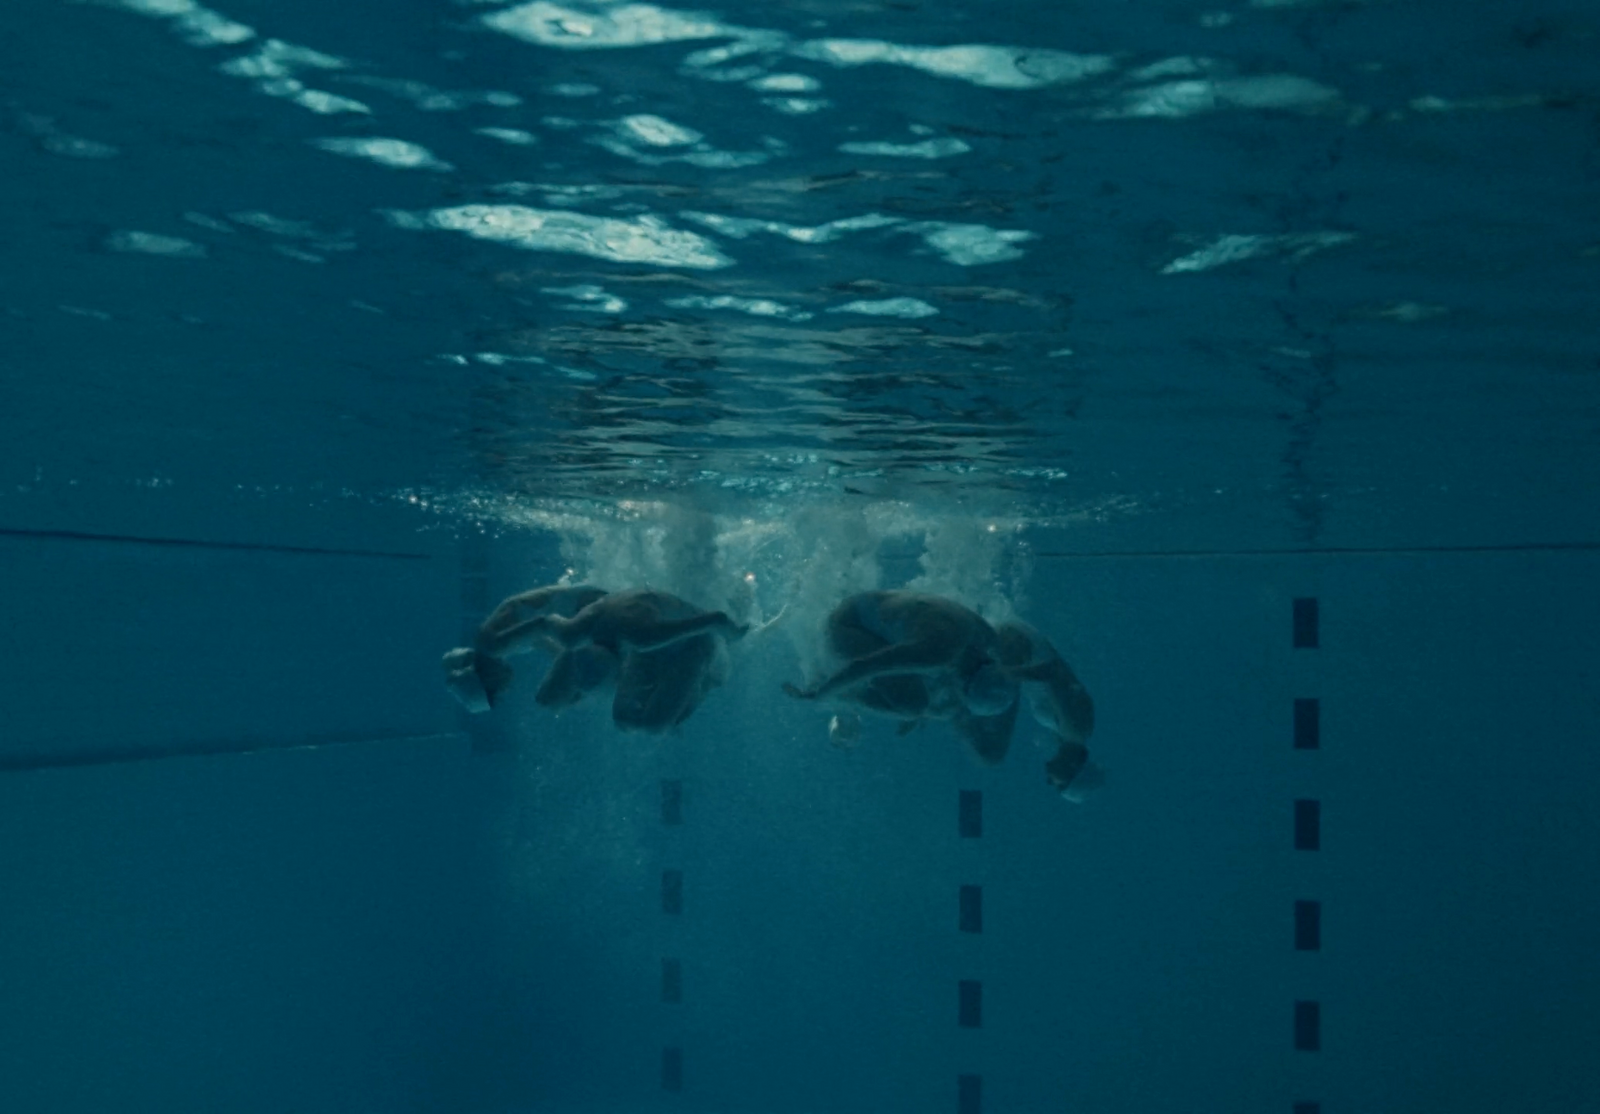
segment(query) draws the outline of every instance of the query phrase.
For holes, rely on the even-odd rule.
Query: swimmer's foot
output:
[[[785,682],[782,687],[784,692],[793,698],[805,700],[813,700],[817,699],[817,694],[813,691],[806,691],[802,690],[790,683]]]

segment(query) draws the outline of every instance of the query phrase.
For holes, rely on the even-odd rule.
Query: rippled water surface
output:
[[[187,0],[17,1],[3,54],[8,268],[0,278],[12,412],[6,498],[92,482],[411,499],[479,517],[540,500],[675,497],[732,510],[787,498],[886,497],[1133,533],[1150,544],[1396,545],[1583,541],[1569,510],[1595,498],[1600,412],[1593,313],[1600,262],[1596,104],[1600,23],[1587,5],[1427,5],[1258,0],[1248,4],[734,3],[694,10],[643,3],[238,3],[211,8]]]

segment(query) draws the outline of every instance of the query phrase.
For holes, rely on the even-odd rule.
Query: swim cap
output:
[[[963,702],[972,714],[981,717],[997,716],[1010,708],[1017,698],[1017,684],[992,662],[981,667],[966,683],[963,693]]]

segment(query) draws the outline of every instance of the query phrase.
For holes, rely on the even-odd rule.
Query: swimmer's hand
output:
[[[798,688],[791,683],[785,682],[782,687],[784,692],[793,698],[805,700],[813,700],[817,699],[817,693],[814,691],[805,691]]]
[[[717,612],[721,619],[720,625],[724,628],[725,636],[731,641],[738,641],[751,631],[752,627],[748,624],[740,624],[723,612]]]

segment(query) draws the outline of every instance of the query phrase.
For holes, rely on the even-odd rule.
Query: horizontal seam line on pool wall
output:
[[[396,560],[432,560],[432,555],[424,553],[284,545],[260,543],[213,541],[193,539],[104,534],[76,531],[54,530],[34,530],[0,527],[0,536],[41,540],[130,544],[162,547],[189,548],[280,553],[296,555],[354,557]]]
[[[190,758],[218,757],[365,744],[392,743],[396,744],[464,740],[467,736],[462,731],[421,733],[339,734],[273,740],[263,739],[204,740],[195,742],[73,749],[67,746],[54,753],[37,749],[9,754],[0,751],[0,774],[91,767]]]
[[[1495,545],[1363,547],[1286,548],[1281,549],[1104,551],[1099,552],[1036,551],[1029,555],[1036,559],[1168,559],[1284,557],[1311,556],[1419,556],[1441,554],[1536,552],[1600,552],[1600,542],[1569,542],[1565,543],[1526,543]]]

